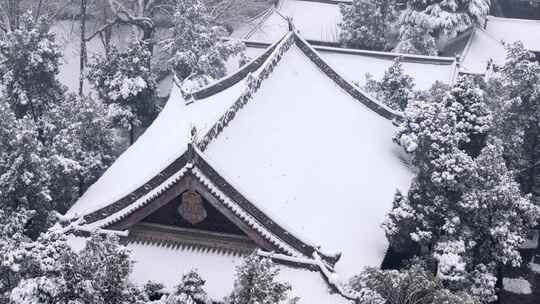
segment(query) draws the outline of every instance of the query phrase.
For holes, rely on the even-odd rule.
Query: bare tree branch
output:
[[[95,31],[94,33],[89,36],[85,37],[84,41],[85,40],[87,42],[91,40],[97,35],[106,30],[110,27],[120,22],[119,21],[118,17],[113,20],[108,22]]]

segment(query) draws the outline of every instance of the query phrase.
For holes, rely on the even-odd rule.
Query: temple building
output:
[[[165,107],[151,126],[103,175],[68,212],[67,216],[80,222],[79,230],[125,231],[135,264],[132,279],[139,284],[151,279],[172,286],[188,270],[196,268],[206,280],[210,295],[217,301],[233,289],[234,268],[245,254],[254,250],[271,257],[282,266],[281,275],[294,286],[291,295],[300,297],[303,303],[340,303],[354,299],[354,294],[344,289],[339,278],[347,279],[360,272],[363,266],[381,266],[388,246],[380,224],[389,209],[396,189],[406,190],[413,174],[406,157],[392,141],[395,121],[400,119],[400,114],[379,103],[339,74],[295,30],[290,32],[270,46],[258,57],[228,77],[191,94],[184,93],[175,85]]]
[[[406,154],[391,140],[402,114],[387,107],[362,90],[368,73],[379,79],[397,56],[402,58],[404,71],[415,79],[416,89],[427,89],[436,81],[452,85],[460,73],[484,74],[489,60],[504,61],[503,31],[492,24],[505,21],[490,17],[487,29],[473,28],[448,44],[446,57],[420,56],[336,48],[340,1],[307,1],[285,0],[278,2],[278,9],[272,9],[252,21],[235,37],[245,39],[250,62],[238,69],[231,66],[228,76],[194,92],[184,92],[175,81],[166,105],[153,123],[84,194],[65,215],[71,219],[74,230],[116,233],[123,236],[135,262],[131,280],[141,285],[152,279],[172,288],[188,270],[196,269],[206,281],[206,289],[214,301],[220,301],[232,291],[235,268],[251,251],[272,258],[280,267],[280,279],[292,283],[291,297],[300,297],[300,303],[353,303],[358,295],[345,287],[345,282],[368,266],[381,267],[387,253],[388,245],[381,223],[391,207],[396,188],[406,192],[414,173]],[[533,249],[538,246],[538,234],[527,244]],[[71,237],[72,245],[82,240],[78,237]],[[294,27],[284,16],[293,16]],[[534,40],[527,47],[536,48]]]

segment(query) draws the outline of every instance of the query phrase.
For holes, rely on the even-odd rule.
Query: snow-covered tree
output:
[[[527,51],[520,42],[507,45],[507,58],[506,63],[498,68],[499,72],[488,82],[488,91],[492,101],[490,105],[495,113],[499,114],[495,116],[494,129],[496,136],[503,140],[505,158],[510,169],[515,171],[524,193],[532,193],[536,204],[540,205],[540,153],[540,66],[532,54]]]
[[[165,299],[159,301],[164,304],[209,304],[212,302],[204,290],[204,286],[205,282],[200,276],[197,272],[193,270],[185,274],[184,274],[181,281],[172,294],[168,295]]]
[[[0,84],[4,95],[18,118],[27,115],[37,123],[49,105],[61,102],[65,90],[56,78],[59,71],[59,61],[62,56],[59,46],[55,43],[54,35],[50,34],[48,26],[41,18],[36,22],[30,12],[26,13],[19,19],[19,27],[8,32],[0,41]]]
[[[400,18],[400,23],[402,26],[407,25],[417,27],[427,28],[431,31],[436,39],[441,35],[447,35],[452,36],[472,25],[476,25],[483,26],[490,8],[490,0],[406,0],[406,7],[402,12]]]
[[[44,21],[34,21],[29,13],[21,17],[19,27],[8,32],[0,40],[0,75],[0,84],[3,94],[0,100],[0,207],[23,208],[35,211],[34,215],[28,224],[27,234],[35,238],[51,224],[49,216],[52,210],[65,211],[73,202],[106,168],[112,161],[116,154],[113,150],[114,136],[110,127],[107,109],[101,104],[85,98],[81,99],[71,96],[65,97],[65,90],[56,79],[61,54]]]
[[[23,208],[36,211],[32,219],[31,227],[28,231],[30,235],[37,236],[39,230],[48,225],[48,213],[54,206],[50,190],[51,179],[49,168],[49,159],[46,146],[40,140],[38,128],[32,119],[26,116],[18,119],[5,99],[0,97],[0,209],[10,207],[14,209]]]
[[[454,290],[467,290],[482,302],[495,300],[495,272],[502,265],[519,265],[521,261],[516,248],[525,241],[527,229],[534,225],[540,214],[540,209],[523,196],[504,160],[502,145],[497,138],[490,139],[486,146],[486,137],[492,125],[492,116],[488,109],[483,93],[470,79],[461,78],[442,100],[427,102],[412,102],[405,112],[406,116],[396,135],[396,141],[410,153],[418,172],[407,195],[397,193],[392,210],[388,215],[384,225],[388,238],[394,248],[408,250],[436,268],[438,276],[447,288]]]
[[[285,300],[291,288],[289,284],[280,282],[276,279],[280,271],[269,258],[261,257],[254,253],[244,259],[246,260],[236,269],[236,277],[234,290],[226,302],[232,304],[272,304],[279,303]]]
[[[23,208],[36,211],[29,224],[28,234],[35,238],[51,224],[50,214],[53,210],[65,212],[87,187],[98,178],[113,160],[117,154],[115,150],[115,135],[111,129],[106,108],[98,102],[87,99],[80,99],[76,97],[70,97],[63,102],[49,107],[48,111],[40,119],[42,128],[27,116],[17,119],[7,101],[0,99],[0,207]]]
[[[156,77],[150,68],[151,58],[151,54],[146,46],[146,42],[134,40],[125,51],[120,51],[113,47],[107,57],[99,56],[95,57],[93,62],[89,66],[88,79],[103,101],[110,106],[111,115],[118,125],[130,130],[130,142],[134,143],[134,128],[141,125],[148,125],[154,117],[157,111],[155,103],[155,99],[157,86]]]
[[[0,293],[0,302],[5,303],[9,297],[9,292],[17,285],[21,278],[20,270],[21,268],[19,256],[22,245],[29,239],[24,233],[26,222],[32,217],[32,213],[21,208],[15,210],[10,208],[1,208],[0,211]]]
[[[400,30],[399,35],[398,42],[393,51],[399,53],[408,54],[425,55],[436,56],[438,52],[435,38],[431,35],[432,31],[427,27],[423,25],[403,25]]]
[[[70,94],[60,106],[53,107],[46,115],[48,123],[44,136],[48,138],[49,170],[52,182],[50,187],[53,199],[57,202],[56,210],[64,213],[71,205],[93,182],[97,180],[113,161],[118,154],[117,147],[117,137],[113,129],[113,124],[106,105],[99,100],[95,100],[89,97],[81,97]]]
[[[80,252],[74,252],[67,244],[63,236],[51,232],[43,234],[36,241],[28,242],[24,245],[24,249],[17,259],[21,261],[18,270],[21,274],[21,279],[16,286],[10,293],[10,303],[19,304],[63,303],[130,304],[145,303],[147,299],[142,291],[130,285],[127,279],[130,269],[130,263],[126,248],[118,244],[117,237],[94,235],[89,239],[85,248]]]
[[[161,44],[167,56],[167,66],[174,71],[177,77],[182,81],[188,79],[196,82],[202,85],[209,83],[212,79],[216,79],[224,76],[226,72],[226,62],[229,57],[242,53],[245,47],[242,43],[235,41],[226,41],[221,38],[227,36],[226,29],[215,24],[208,9],[205,5],[204,1],[198,0],[178,0],[176,5],[173,22],[174,26],[170,28],[170,34],[169,38],[163,40]]]
[[[359,48],[374,50],[387,50],[390,46],[387,40],[391,27],[397,16],[395,4],[395,0],[355,0],[349,5],[342,4],[340,8],[343,19],[340,25],[340,39],[341,43],[348,47]]]
[[[375,290],[381,297],[385,304],[474,304],[479,303],[465,293],[461,292],[453,292],[445,288],[440,280],[431,273],[418,266],[414,266],[409,269],[397,270],[383,270],[372,268],[365,269],[361,274],[354,277],[350,280],[349,284],[353,290],[360,291],[367,289]]]
[[[414,82],[412,77],[404,73],[400,57],[397,57],[389,68],[385,72],[383,77],[380,81],[376,80],[370,75],[366,75],[367,80],[366,83],[366,90],[374,95],[374,97],[393,109],[399,110],[403,110],[406,108],[408,101],[413,95]]]
[[[162,283],[151,281],[149,281],[143,286],[143,290],[146,295],[150,301],[158,301],[164,297],[166,292],[164,291],[165,287]]]

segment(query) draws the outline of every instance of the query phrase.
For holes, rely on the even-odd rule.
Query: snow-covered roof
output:
[[[149,243],[133,242],[126,246],[131,252],[130,258],[134,260],[133,271],[129,278],[136,284],[144,284],[149,280],[161,282],[170,290],[179,282],[183,274],[195,269],[206,282],[205,289],[210,297],[214,300],[219,301],[230,294],[234,287],[235,268],[242,263],[244,257],[217,250],[199,248],[188,246],[162,246]],[[280,265],[280,273],[277,280],[291,283],[290,298],[300,297],[300,304],[331,304],[351,303],[340,295],[331,292],[320,273],[308,270]]]
[[[339,24],[342,18],[340,10],[339,3],[345,3],[348,1],[317,1],[295,0],[279,0],[276,6],[258,18],[248,23],[232,35],[235,37],[248,39],[258,41],[273,42],[280,38],[288,29],[288,21],[284,18],[291,18],[296,27],[305,39],[333,43],[338,42],[339,36]]]
[[[498,40],[510,43],[517,41],[522,41],[526,49],[535,52],[540,52],[540,20],[517,19],[488,16],[486,31]]]
[[[475,27],[470,33],[468,41],[460,56],[461,60],[460,67],[461,72],[476,74],[484,74],[490,61],[496,64],[500,65],[504,64],[506,57],[506,51],[503,43],[488,32],[480,28]]]
[[[68,217],[84,216],[86,228],[106,228],[135,214],[189,174],[191,183],[201,183],[226,208],[282,254],[315,261],[322,272],[333,270],[335,252],[342,252],[342,256],[335,266],[335,270],[345,278],[358,273],[363,266],[380,266],[387,250],[387,241],[380,225],[390,207],[396,187],[405,191],[413,175],[399,147],[391,142],[394,131],[393,121],[401,118],[401,114],[379,103],[333,69],[297,32],[291,31],[244,68],[209,86],[186,96],[176,86],[167,104],[151,127],[123,154],[68,212]],[[193,125],[197,130],[197,139],[189,138]],[[186,150],[191,141],[195,147]]]
[[[245,85],[243,80],[219,93],[203,99],[196,103],[188,104],[184,99],[178,86],[173,86],[169,99],[164,108],[153,123],[108,169],[84,194],[68,211],[67,216],[85,215],[104,207],[124,197],[132,192],[156,175],[174,160],[179,157],[186,151],[190,136],[190,131],[193,126],[201,131],[208,130],[219,117],[240,95]]]
[[[394,128],[391,122],[357,102],[337,86],[330,84],[328,77],[294,44],[283,58],[269,78],[265,80],[254,100],[244,108],[216,140],[209,144],[206,153],[210,162],[228,176],[228,180],[239,186],[242,192],[267,210],[281,223],[286,223],[294,233],[306,236],[320,244],[323,250],[342,251],[343,255],[336,265],[337,272],[349,276],[359,272],[361,266],[379,266],[387,249],[386,238],[380,225],[390,207],[396,188],[406,189],[410,181],[411,172],[400,157],[399,148],[392,143]]]
[[[396,57],[401,57],[403,68],[406,74],[414,77],[415,89],[422,90],[429,89],[436,80],[448,84],[452,84],[458,71],[455,57],[422,56],[385,52],[360,50],[319,46],[313,46],[320,56],[325,59],[330,66],[350,81],[362,87],[366,84],[366,74],[370,74],[376,79],[381,79]],[[253,42],[246,41],[246,55],[251,58],[255,58],[261,54],[269,44],[265,43]],[[236,61],[232,59],[228,65],[228,69],[231,73],[236,67]]]
[[[506,59],[506,51],[503,40],[502,41],[487,31],[477,26],[471,26],[471,27],[446,43],[442,51],[442,53],[448,56],[459,56],[459,72],[469,74],[485,74],[489,65],[492,64],[501,65],[505,63]]]
[[[384,76],[384,72],[392,65],[393,61],[396,57],[401,57],[403,68],[405,73],[413,77],[415,85],[415,89],[425,90],[430,88],[436,80],[450,85],[454,81],[456,74],[456,63],[455,58],[447,57],[418,56],[384,52],[379,52],[336,48],[319,46],[315,48],[325,60],[336,70],[349,79],[361,86],[366,85],[366,73],[370,74],[376,79],[380,79]]]

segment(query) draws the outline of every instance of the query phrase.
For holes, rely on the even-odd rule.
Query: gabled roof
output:
[[[401,119],[401,114],[379,103],[340,75],[296,32],[292,31],[239,71],[199,91],[190,94],[182,93],[176,85],[167,104],[153,124],[105,173],[66,214],[71,218],[84,217],[84,228],[112,228],[139,211],[150,206],[189,176],[215,196],[220,204],[272,246],[281,255],[317,265],[334,287],[330,272],[341,251],[344,255],[335,267],[345,276],[356,274],[362,266],[380,266],[388,244],[380,225],[391,204],[395,188],[407,188],[412,174],[398,147],[392,143],[394,128],[393,121]],[[189,136],[195,128],[197,137]]]
[[[482,74],[486,73],[488,65],[492,63],[500,65],[504,64],[506,57],[506,51],[503,42],[495,37],[484,29],[475,26],[470,28],[459,35],[448,43],[443,51],[445,54],[459,56],[460,60],[460,72],[470,74]]]
[[[210,162],[228,176],[228,180],[242,188],[242,193],[265,208],[269,216],[288,226],[288,230],[298,235],[307,236],[321,246],[322,250],[342,251],[343,255],[336,265],[337,271],[347,276],[357,273],[360,266],[379,266],[388,246],[381,225],[386,213],[391,207],[391,202],[396,188],[406,188],[412,174],[400,157],[399,148],[392,143],[394,128],[391,121],[366,107],[361,106],[345,91],[329,82],[328,75],[338,75],[329,65],[316,65],[325,61],[304,41],[298,37],[295,44],[290,47],[269,77],[262,84],[254,99],[223,129],[223,133],[207,145],[204,152]]]
[[[517,41],[522,41],[525,48],[533,52],[540,52],[540,20],[505,18],[490,16],[489,15],[486,26],[486,31],[491,35],[500,41],[503,41],[507,43],[511,43]]]
[[[343,1],[321,0],[317,1],[303,0],[279,0],[274,7],[264,14],[233,33],[233,37],[258,41],[271,42],[275,41],[281,37],[282,33],[286,32],[288,28],[288,21],[284,18],[291,18],[300,33],[305,39],[322,43],[333,44],[337,43],[339,39],[339,24],[342,19],[339,4],[351,2],[349,1]]]

